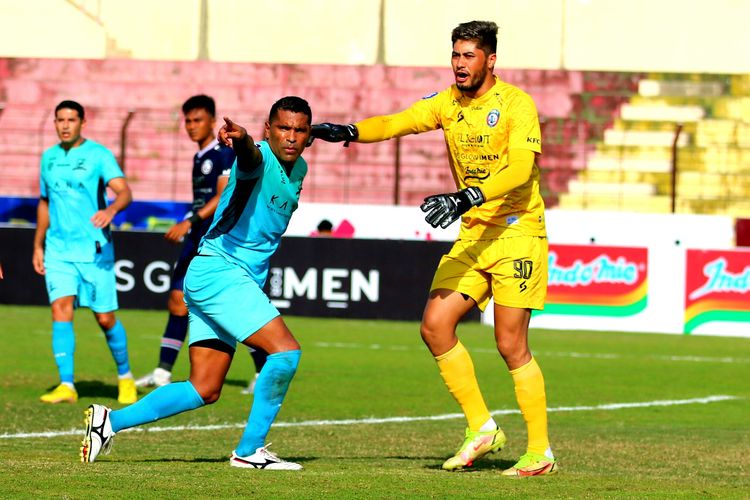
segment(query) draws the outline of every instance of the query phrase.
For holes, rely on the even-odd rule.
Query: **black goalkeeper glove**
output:
[[[434,228],[440,227],[446,228],[471,208],[482,204],[485,200],[481,190],[477,187],[469,187],[469,188],[453,193],[442,194],[430,196],[424,199],[424,203],[420,207],[422,211],[426,213],[425,220]]]
[[[312,126],[311,136],[308,146],[316,138],[329,142],[345,142],[343,146],[348,147],[349,143],[358,139],[358,130],[354,124],[347,124],[347,125],[328,123],[320,123]]]

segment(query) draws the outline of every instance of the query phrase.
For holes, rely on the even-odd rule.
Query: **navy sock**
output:
[[[188,316],[178,316],[170,313],[168,320],[161,342],[159,362],[159,367],[171,372],[188,332]]]
[[[250,353],[254,362],[256,370],[256,373],[259,373],[262,369],[266,362],[268,355],[265,351],[254,348],[250,350]]]

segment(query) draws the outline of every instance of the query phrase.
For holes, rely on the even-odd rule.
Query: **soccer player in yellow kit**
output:
[[[456,83],[442,92],[430,94],[400,113],[372,117],[350,125],[324,123],[313,126],[313,136],[331,142],[373,142],[443,128],[451,168],[459,192],[434,195],[426,198],[421,207],[432,227],[445,227],[461,217],[460,234],[451,251],[442,258],[434,276],[421,325],[421,335],[436,361],[445,383],[469,421],[465,439],[457,453],[443,464],[444,470],[461,470],[490,452],[500,451],[507,440],[490,414],[479,388],[471,357],[456,335],[457,324],[475,305],[484,310],[491,296],[494,300],[494,328],[497,347],[513,378],[517,401],[528,428],[528,449],[515,465],[501,473],[508,476],[530,476],[554,473],[558,467],[548,440],[546,398],[543,375],[528,346],[528,328],[532,309],[542,309],[546,295],[548,247],[536,155],[541,153],[541,133],[535,104],[528,94],[493,75],[496,60],[497,24],[483,20],[462,23],[452,31],[452,66]]]

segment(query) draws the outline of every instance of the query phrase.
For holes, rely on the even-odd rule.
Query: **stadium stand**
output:
[[[671,211],[673,145],[678,124],[682,128],[677,140],[675,199],[675,212],[687,213],[724,214],[737,217],[750,216],[750,142],[750,75],[652,75],[639,81],[637,94],[620,107],[618,116],[604,133],[604,137],[579,178],[568,182],[568,193],[561,195],[560,208],[614,209],[647,212]]]
[[[87,109],[87,135],[121,154],[137,200],[190,200],[190,180],[185,166],[195,149],[182,130],[180,106],[185,97],[202,91],[216,97],[219,115],[231,115],[259,139],[269,104],[285,93],[306,96],[313,108],[316,121],[350,121],[371,115],[398,111],[428,93],[445,88],[451,81],[448,68],[282,64],[248,64],[201,61],[167,61],[0,58],[0,174],[4,175],[0,196],[37,196],[38,160],[42,150],[57,141],[51,122],[53,105],[65,98],[80,99]],[[549,207],[666,212],[670,210],[672,146],[677,122],[683,125],[678,144],[677,212],[750,214],[748,167],[750,163],[750,75],[645,75],[638,73],[504,69],[499,72],[503,79],[524,89],[535,98],[543,128],[544,154],[539,158],[545,199]],[[305,201],[380,204],[419,204],[427,194],[454,189],[441,133],[435,132],[372,145],[353,144],[348,148],[318,143],[305,154],[312,167],[303,197]],[[124,146],[121,140],[122,128],[130,114]]]
[[[269,104],[285,93],[306,96],[313,108],[316,120],[346,121],[401,110],[427,93],[445,88],[451,82],[448,68],[322,65],[286,65],[122,60],[0,59],[0,95],[6,109],[0,117],[0,171],[6,180],[0,188],[0,195],[36,196],[38,160],[41,151],[56,141],[51,122],[51,109],[63,98],[77,98],[87,107],[88,136],[123,154],[125,166],[137,200],[189,200],[190,181],[184,166],[193,153],[193,144],[183,135],[179,107],[185,97],[202,91],[216,97],[220,113],[232,116],[259,137]],[[556,205],[559,193],[566,190],[568,181],[584,168],[593,148],[592,141],[601,137],[619,105],[634,93],[641,74],[544,70],[503,70],[500,77],[527,90],[537,103],[544,130],[545,150],[539,164],[543,171],[544,193],[550,207]],[[419,204],[427,194],[454,189],[441,133],[436,132],[373,145],[352,145],[348,149],[320,143],[305,154],[313,166],[303,197],[308,201],[387,204]],[[124,150],[121,143],[121,129],[131,111]],[[396,167],[399,181],[396,200]]]

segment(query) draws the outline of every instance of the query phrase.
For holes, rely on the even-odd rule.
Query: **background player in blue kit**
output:
[[[191,140],[197,144],[199,151],[194,155],[192,169],[193,200],[190,217],[172,226],[165,235],[166,240],[178,244],[183,241],[183,246],[172,275],[168,305],[169,317],[161,341],[158,365],[153,371],[136,380],[136,387],[162,386],[171,382],[172,370],[188,332],[188,309],[184,302],[183,283],[190,262],[197,253],[200,240],[210,227],[221,193],[226,186],[235,155],[231,147],[219,143],[214,134],[216,109],[214,99],[206,95],[195,95],[186,100],[182,107],[186,131]],[[252,353],[256,366],[256,376],[265,362],[266,353],[256,349]],[[250,383],[254,385],[254,378]]]
[[[115,432],[155,421],[217,401],[238,342],[269,352],[267,361],[258,378],[247,426],[229,461],[232,466],[246,468],[299,470],[301,465],[280,459],[265,447],[265,438],[281,406],[300,359],[300,346],[262,289],[267,277],[270,257],[275,252],[297,206],[308,164],[301,156],[310,137],[312,113],[307,102],[299,97],[291,96],[280,99],[271,108],[264,135],[268,139],[256,144],[244,128],[225,118],[226,123],[219,133],[221,142],[232,145],[237,157],[227,186],[222,194],[213,222],[187,272],[184,289],[190,317],[190,356],[191,368],[189,380],[159,387],[135,404],[116,411],[96,403],[86,410],[86,429],[81,448],[82,462],[94,462],[99,454],[110,452]]]
[[[84,108],[76,101],[62,101],[55,109],[55,125],[60,143],[46,150],[41,156],[40,191],[32,261],[36,272],[44,276],[52,312],[52,347],[60,378],[60,385],[39,398],[45,403],[76,402],[78,397],[74,384],[74,362],[75,340],[73,324],[75,306],[89,307],[103,331],[117,366],[118,378],[118,402],[133,403],[137,398],[136,387],[130,370],[125,329],[114,315],[118,307],[114,269],[114,252],[109,224],[117,213],[127,207],[132,199],[130,188],[112,153],[102,145],[82,137],[81,133],[86,124]],[[106,186],[117,195],[111,205],[107,206]]]

